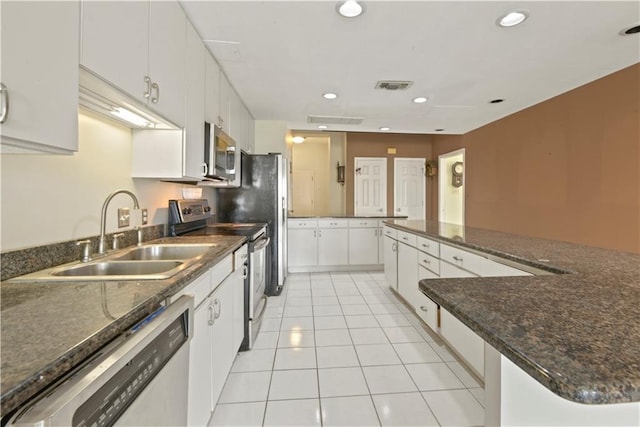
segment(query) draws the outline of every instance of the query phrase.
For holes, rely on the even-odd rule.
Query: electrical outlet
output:
[[[118,208],[117,212],[118,214],[118,228],[121,228],[130,226],[130,209],[128,208]]]
[[[144,208],[141,210],[142,225],[146,225],[148,222],[148,209]]]

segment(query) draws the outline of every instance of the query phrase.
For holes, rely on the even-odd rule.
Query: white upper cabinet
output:
[[[82,7],[82,43],[81,64],[112,84],[148,106],[179,126],[184,126],[185,96],[185,50],[186,18],[179,4],[174,1],[129,1],[123,2],[103,1],[84,1]]]
[[[206,65],[205,99],[206,100],[205,109],[205,120],[213,125],[214,124],[218,124],[219,108],[220,102],[220,85],[221,71],[215,59],[207,52],[205,61]]]
[[[244,106],[241,99],[232,88],[229,94],[229,108],[230,112],[229,117],[229,125],[228,127],[230,136],[235,140],[238,148],[246,151],[248,135],[247,134],[247,130],[248,112]]]
[[[177,1],[151,1],[150,5],[149,42],[149,75],[152,81],[151,99],[152,107],[179,125],[183,124],[185,113],[185,46],[186,28],[187,20],[183,10]],[[200,90],[204,90],[204,85]]]
[[[186,74],[186,105],[184,153],[185,157],[184,168],[184,176],[202,178],[204,174],[204,132],[205,110],[205,47],[196,31],[191,24],[187,22],[185,70]]]
[[[42,153],[71,154],[78,149],[78,102],[79,22],[80,6],[79,2],[52,2],[4,1],[0,3],[1,25],[1,43],[2,61],[0,81],[3,85],[0,104],[1,153]]]
[[[82,41],[81,64],[112,84],[135,98],[146,102],[145,93],[148,87],[143,78],[148,75],[149,25],[149,1],[84,1],[82,5]]]
[[[220,78],[219,103],[218,117],[217,124],[227,133],[229,133],[231,92],[233,91],[229,81],[224,73],[221,72]]]

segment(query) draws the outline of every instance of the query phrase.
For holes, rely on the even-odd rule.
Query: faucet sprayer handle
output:
[[[141,228],[137,227],[135,227],[137,234],[137,246],[141,246],[143,242],[143,233]]]
[[[112,236],[113,240],[112,241],[112,249],[115,250],[119,249],[119,239],[123,237],[124,237],[124,233],[117,233]]]

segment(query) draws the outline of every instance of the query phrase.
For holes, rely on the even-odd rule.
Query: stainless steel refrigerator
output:
[[[241,186],[237,188],[221,188],[217,189],[216,206],[216,222],[252,223],[257,222],[268,223],[268,233],[271,240],[268,255],[270,259],[267,263],[267,281],[265,293],[270,296],[279,295],[283,288],[287,273],[287,236],[288,188],[288,162],[281,154],[253,155],[241,153]]]

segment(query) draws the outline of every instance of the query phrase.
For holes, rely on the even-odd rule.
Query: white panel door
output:
[[[406,215],[410,219],[425,219],[425,158],[396,158],[394,161],[394,215]]]
[[[292,184],[291,188],[292,192],[291,209],[291,214],[298,217],[311,216],[315,215],[315,207],[314,203],[315,195],[315,185],[313,172],[303,171],[294,171],[292,174]]]
[[[354,211],[356,215],[382,215],[386,213],[387,173],[387,162],[386,158],[361,158],[355,157],[355,192],[354,196],[355,206]]]

